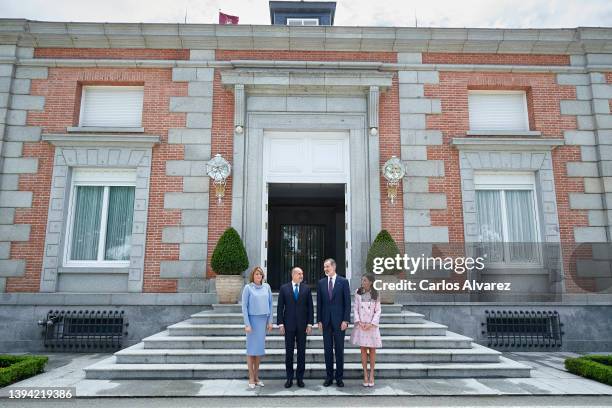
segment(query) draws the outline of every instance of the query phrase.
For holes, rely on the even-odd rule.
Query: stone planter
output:
[[[236,304],[241,293],[242,288],[244,285],[244,277],[241,275],[217,275],[215,281],[216,289],[219,303],[224,304]]]
[[[383,304],[394,304],[396,296],[396,290],[381,290],[379,292],[382,305]],[[399,280],[396,275],[386,275],[377,275],[375,279],[380,280],[385,284],[392,283],[397,283]]]

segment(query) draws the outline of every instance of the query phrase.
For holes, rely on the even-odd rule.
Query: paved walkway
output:
[[[0,390],[0,397],[7,397],[10,389],[17,387],[75,387],[77,397],[284,397],[290,396],[301,397],[340,397],[359,396],[363,397],[426,396],[605,396],[612,397],[612,387],[568,373],[563,366],[563,362],[566,357],[574,357],[578,354],[563,352],[515,352],[503,354],[508,358],[528,365],[533,368],[531,378],[488,379],[425,379],[379,380],[374,388],[363,388],[359,380],[345,380],[345,388],[323,387],[321,380],[305,380],[306,388],[294,387],[288,390],[283,387],[284,381],[278,380],[265,381],[265,388],[258,387],[254,390],[249,389],[245,380],[86,380],[82,369],[108,356],[108,354],[50,354],[50,360],[45,373],[18,383]]]

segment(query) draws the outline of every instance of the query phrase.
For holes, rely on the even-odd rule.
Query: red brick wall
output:
[[[34,52],[34,58],[80,59],[139,59],[162,60],[189,60],[190,51],[186,49],[136,49],[128,48],[118,49],[96,48],[36,48]]]
[[[399,87],[397,75],[394,75],[392,86],[390,89],[380,95],[379,108],[379,139],[380,159],[378,165],[378,170],[392,155],[401,158],[401,144],[399,110]],[[403,193],[402,182],[398,188],[397,195],[392,206],[389,200],[388,195],[387,181],[379,172],[380,176],[381,198],[381,224],[383,229],[387,229],[396,242],[403,242],[404,238]]]
[[[233,165],[234,107],[234,94],[232,90],[223,87],[219,70],[215,70],[213,89],[213,110],[211,139],[211,155],[220,154]],[[208,277],[216,276],[210,266],[211,257],[217,242],[223,232],[231,226],[232,192],[232,175],[226,182],[225,196],[220,204],[216,198],[214,184],[210,180],[209,215],[208,224],[207,273]]]
[[[38,143],[24,143],[23,157],[38,157],[38,174],[22,174],[19,178],[19,191],[33,191],[32,208],[18,208],[15,212],[14,224],[31,224],[31,230],[28,242],[12,242],[10,259],[20,259],[26,261],[24,277],[15,278],[7,278],[6,287],[6,292],[38,292],[40,285],[40,276],[42,269],[42,261],[44,248],[52,172],[54,147],[44,142]]]
[[[147,134],[159,135],[163,142],[153,148],[144,277],[144,292],[176,292],[176,280],[159,279],[159,265],[161,260],[178,260],[178,244],[161,244],[162,227],[180,224],[180,210],[167,211],[163,209],[164,192],[182,191],[182,178],[165,176],[166,160],[179,160],[183,158],[183,146],[166,144],[169,127],[185,127],[185,113],[169,113],[169,96],[186,96],[188,84],[172,82],[172,69],[113,69],[49,68],[48,80],[32,80],[31,94],[45,97],[44,112],[28,112],[27,125],[41,126],[44,133],[65,133],[67,127],[76,123],[75,108],[78,104],[80,83],[94,83],[114,84],[139,83],[144,84],[143,126]],[[37,291],[39,287],[50,190],[54,148],[46,142],[24,144],[24,157],[39,157],[38,174],[20,176],[19,189],[34,192],[33,207],[26,209],[17,209],[15,223],[25,223],[33,225],[29,242],[12,243],[11,259],[26,259],[26,273],[24,277],[7,279],[7,292]]]
[[[449,145],[453,137],[463,137],[469,128],[468,99],[468,88],[528,89],[531,95],[530,113],[533,130],[541,131],[543,138],[563,138],[563,130],[576,129],[576,117],[560,114],[560,99],[576,99],[575,87],[558,85],[554,74],[529,74],[440,72],[440,84],[425,86],[425,96],[433,98],[441,98],[442,114],[428,116],[427,129],[439,129],[443,132],[444,142],[443,146],[429,146],[428,151],[428,159],[444,160],[445,178],[430,179],[430,191],[446,193],[448,206],[447,210],[431,210],[432,225],[448,226],[450,242],[464,242],[464,237],[458,151]],[[569,192],[584,192],[583,178],[567,178],[566,162],[581,160],[580,148],[576,146],[561,146],[552,151],[561,240],[564,244],[566,255],[574,245],[574,227],[588,225],[586,210],[570,210],[569,205]],[[568,291],[577,290],[568,278]],[[566,275],[570,273],[571,269],[566,258]]]
[[[430,64],[488,64],[511,65],[570,65],[570,59],[568,55],[555,55],[511,54],[497,54],[475,53],[422,53],[422,62]]]
[[[185,114],[168,112],[169,96],[186,96],[187,84],[172,82],[170,69],[114,69],[50,68],[48,80],[32,80],[32,94],[46,97],[45,111],[28,113],[28,125],[43,127],[43,133],[65,132],[66,127],[77,123],[79,83],[102,83],[115,84],[142,83],[145,87],[143,123],[146,133],[161,135],[162,144],[154,147],[153,153],[144,278],[144,292],[176,292],[176,280],[159,278],[160,260],[178,260],[178,244],[162,244],[161,236],[164,226],[180,225],[180,210],[163,210],[164,192],[182,191],[181,177],[165,176],[166,161],[183,159],[183,146],[166,144],[168,128],[185,126]],[[467,91],[471,88],[523,89],[528,90],[531,128],[542,132],[543,137],[563,138],[563,130],[576,128],[576,117],[559,115],[560,99],[575,99],[575,87],[557,85],[553,74],[440,72],[440,84],[425,86],[425,97],[442,99],[442,115],[427,115],[427,128],[441,130],[444,137],[443,146],[428,146],[428,159],[444,160],[445,178],[430,178],[430,191],[446,193],[448,209],[431,211],[432,226],[448,226],[451,243],[464,241],[458,151],[449,146],[450,138],[464,135],[469,126]],[[45,142],[24,144],[24,157],[39,157],[39,169],[37,174],[19,176],[20,190],[34,192],[33,208],[16,210],[16,223],[32,224],[31,241],[12,244],[11,259],[26,259],[26,275],[21,278],[8,278],[7,291],[38,291],[48,208],[54,148]],[[574,227],[588,225],[586,211],[569,209],[568,192],[584,192],[583,179],[566,177],[566,161],[580,161],[580,148],[573,146],[563,146],[552,151],[562,242],[573,244]],[[396,54],[387,52],[275,51],[248,51],[216,50],[217,60],[252,59],[396,62]],[[233,92],[222,87],[220,73],[216,69],[213,87],[212,154],[220,153],[231,162],[233,153]],[[424,53],[423,63],[519,64],[524,65],[569,65],[569,57],[562,55]],[[380,157],[378,167],[393,155],[400,157],[400,140],[398,84],[395,76],[391,88],[380,95]],[[89,58],[188,59],[188,50],[40,49],[35,50],[36,58]],[[232,178],[230,177],[222,204],[218,204],[211,184],[208,245],[208,261],[220,235],[231,223]],[[390,206],[387,197],[386,180],[381,176],[382,227],[388,229],[397,241],[403,241],[403,203],[401,188],[394,205]],[[206,276],[215,276],[208,264]],[[606,73],[607,82],[612,84],[612,74]]]

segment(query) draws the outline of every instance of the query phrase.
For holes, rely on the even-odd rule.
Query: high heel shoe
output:
[[[257,384],[251,383],[249,383],[248,386],[250,389],[255,389],[256,385]]]

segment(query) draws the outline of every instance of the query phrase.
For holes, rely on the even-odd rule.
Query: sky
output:
[[[405,0],[337,0],[335,26],[395,26],[450,27],[525,28],[571,28],[581,26],[599,27],[612,25],[612,0],[427,0],[423,1]],[[217,23],[218,10],[239,16],[241,24],[270,24],[268,0],[28,0],[0,0],[0,17],[50,21],[177,23],[181,22],[196,23]]]

